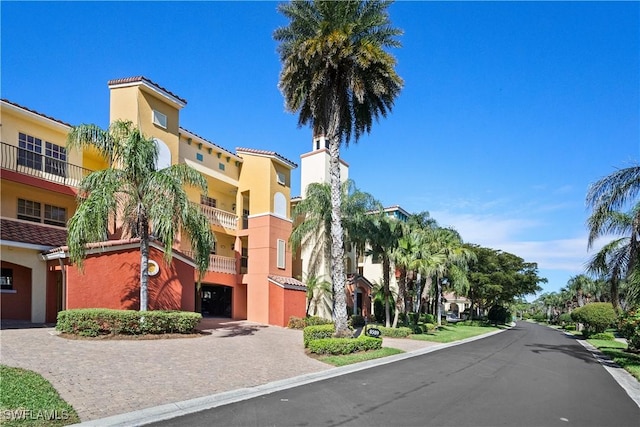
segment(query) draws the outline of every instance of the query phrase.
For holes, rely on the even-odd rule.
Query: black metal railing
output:
[[[78,187],[81,180],[93,171],[88,169],[46,156],[2,142],[0,148],[0,165],[3,169],[38,178],[51,182],[73,187]]]

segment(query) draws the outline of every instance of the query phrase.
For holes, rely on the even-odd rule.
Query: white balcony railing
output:
[[[212,224],[228,229],[236,230],[237,228],[238,218],[236,214],[211,207],[204,205],[200,205],[200,209],[207,217]]]
[[[209,271],[231,274],[236,274],[236,259],[217,255],[210,255]]]
[[[236,274],[236,259],[234,258],[211,254],[209,260],[209,264],[208,271],[231,274]],[[183,251],[184,254],[194,259],[195,255],[192,251]]]

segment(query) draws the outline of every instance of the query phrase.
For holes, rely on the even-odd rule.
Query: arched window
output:
[[[274,195],[274,213],[279,216],[286,218],[286,197],[280,192],[276,192]]]
[[[157,170],[163,169],[168,167],[172,165],[171,157],[171,153],[168,146],[162,140],[155,138],[154,141],[158,149],[158,158],[156,164]]]

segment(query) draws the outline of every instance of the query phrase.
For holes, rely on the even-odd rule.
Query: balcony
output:
[[[208,271],[230,274],[236,274],[236,259],[234,258],[221,256],[211,254],[209,260],[209,264]],[[183,251],[183,253],[192,258],[196,255],[191,251]]]
[[[206,215],[210,223],[214,225],[222,227],[226,229],[236,230],[237,228],[238,218],[236,214],[208,206],[200,204],[200,208],[202,212]]]
[[[0,154],[1,168],[6,170],[15,172],[24,175],[35,177],[50,182],[76,188],[79,186],[80,181],[92,171],[88,169],[49,157],[32,152],[3,142],[0,148]]]

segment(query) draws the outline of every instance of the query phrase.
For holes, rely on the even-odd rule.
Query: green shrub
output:
[[[569,323],[571,324],[566,324],[564,327],[564,329],[568,331],[572,331],[576,330],[576,325],[573,323]]]
[[[333,324],[332,320],[317,316],[308,316],[310,317],[305,317],[306,326],[311,326],[322,325]]]
[[[603,332],[616,321],[616,314],[611,303],[599,303],[590,303],[576,309],[571,313],[571,317],[574,322],[581,323],[585,325],[583,332],[584,337],[589,337],[593,334]]]
[[[618,330],[623,337],[627,339],[629,349],[634,350],[640,350],[640,312],[631,310],[621,315],[618,322]]]
[[[564,325],[568,324],[573,323],[573,321],[570,313],[563,313],[561,314],[560,314],[558,319],[560,323]]]
[[[406,327],[393,328],[389,328],[382,326],[374,326],[382,332],[382,336],[398,338],[403,338],[413,333],[412,328]]]
[[[604,340],[613,341],[615,338],[614,334],[609,332],[603,332],[599,333],[596,333],[592,335],[590,335],[590,339]]]
[[[491,307],[488,313],[488,320],[495,324],[499,323],[504,324],[511,321],[512,316],[508,309],[501,305],[496,304]]]
[[[323,325],[314,325],[305,327],[303,331],[303,337],[304,347],[308,349],[310,342],[315,340],[332,337],[335,331],[335,328],[333,324],[327,324]]]
[[[302,318],[294,316],[290,316],[287,326],[287,328],[293,329],[297,329],[301,330],[305,328],[307,326],[304,318]]]
[[[354,328],[357,328],[365,326],[365,319],[363,316],[359,315],[352,315],[350,319],[350,326]]]
[[[319,354],[342,355],[361,351],[376,350],[382,348],[382,340],[372,337],[362,336],[357,338],[326,338],[316,339],[309,342],[308,347],[311,353]]]
[[[194,333],[196,327],[202,317],[200,313],[177,311],[148,311],[142,312],[130,310],[121,310],[95,308],[91,309],[78,309],[62,311],[58,313],[56,328],[60,332],[84,336],[115,335],[132,335],[178,333],[187,334]]]
[[[431,314],[421,314],[418,322],[435,324],[436,322],[435,316]]]

